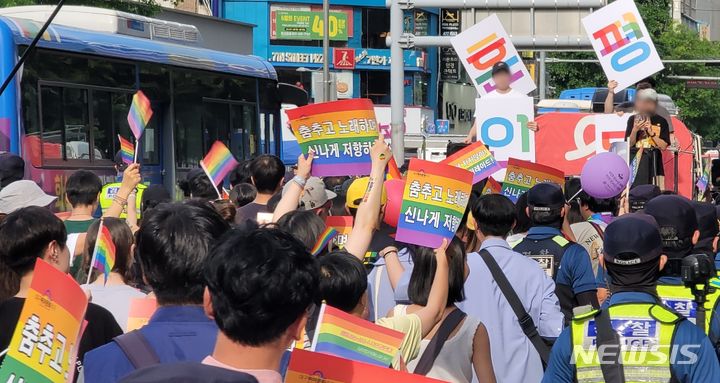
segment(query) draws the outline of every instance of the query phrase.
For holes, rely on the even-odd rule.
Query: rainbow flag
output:
[[[399,169],[396,161],[394,157],[392,157],[389,162],[388,164],[386,176],[386,180],[395,179],[402,179],[402,175]]]
[[[481,195],[494,194],[501,194],[502,192],[502,187],[494,178],[490,177],[487,180],[486,184],[482,190],[482,191]]]
[[[389,329],[359,318],[335,308],[322,304],[311,348],[312,351],[328,354],[356,361],[384,367],[390,366],[398,352],[404,337],[403,333]]]
[[[229,149],[220,141],[216,141],[212,146],[208,153],[200,163],[201,166],[215,186],[221,183],[227,175],[227,174],[237,167],[238,163],[233,156]]]
[[[94,261],[92,266],[102,272],[103,272],[106,281],[115,263],[115,254],[116,250],[111,233],[107,227],[101,222],[98,232],[98,234],[95,245],[93,257]]]
[[[317,241],[313,248],[312,247],[311,253],[315,256],[319,255],[322,250],[326,249],[329,243],[338,235],[338,231],[332,227],[327,227],[326,229]]]
[[[143,134],[144,130],[153,114],[151,107],[150,100],[146,97],[142,91],[138,90],[134,95],[132,99],[132,103],[127,118],[129,125],[136,139],[139,140]]]
[[[701,177],[697,181],[696,185],[698,189],[698,193],[702,195],[706,191],[709,184],[709,180],[710,176],[707,168],[706,168],[703,173]]]
[[[122,158],[123,163],[128,164],[132,164],[134,161],[135,148],[133,144],[129,141],[125,139],[119,134],[118,137],[120,144],[121,160]]]

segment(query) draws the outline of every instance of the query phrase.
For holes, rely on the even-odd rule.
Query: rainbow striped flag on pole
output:
[[[323,304],[320,309],[318,322],[312,344],[312,351],[329,354],[352,360],[384,367],[389,367],[398,353],[404,337],[403,333],[389,329],[359,318],[327,305]]]
[[[327,227],[314,246],[311,250],[311,254],[315,256],[319,255],[323,249],[327,248],[329,243],[337,236],[338,236],[338,232],[335,228],[331,227]]]
[[[129,111],[127,119],[130,127],[136,140],[140,139],[147,125],[153,114],[150,101],[144,94],[142,91],[138,90],[134,95],[132,99],[132,103]]]
[[[88,280],[87,282],[89,285],[93,267],[104,273],[105,283],[115,263],[116,251],[112,236],[109,230],[101,220],[101,222],[98,231],[91,263],[92,267],[88,274]]]
[[[222,195],[217,187],[232,170],[236,168],[239,163],[237,162],[227,146],[220,141],[216,141],[212,146],[207,155],[200,161],[200,165],[215,187],[218,194],[218,198],[222,198]]]
[[[124,164],[131,164],[134,162],[135,154],[135,146],[129,141],[124,138],[119,134],[118,137],[120,144],[120,148],[121,158]]]

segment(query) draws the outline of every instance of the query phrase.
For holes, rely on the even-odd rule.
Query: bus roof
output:
[[[165,64],[175,66],[277,80],[277,74],[270,63],[256,56],[242,55],[171,43],[117,34],[104,33],[69,27],[51,25],[37,45],[42,48],[130,60]],[[0,33],[11,33],[14,41],[17,45],[29,45],[42,24],[32,20],[0,16]]]

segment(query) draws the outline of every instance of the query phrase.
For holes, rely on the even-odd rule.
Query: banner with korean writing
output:
[[[414,158],[410,160],[409,170],[406,177],[406,182],[396,236],[396,241],[436,248],[441,244],[443,238],[452,238],[458,228],[465,211],[471,190],[473,174],[466,170],[449,165],[430,162]]]
[[[552,182],[564,187],[564,173],[551,167],[526,161],[511,158],[508,162],[505,178],[502,188],[502,193],[516,203],[521,194],[527,191],[536,184],[546,182]]]
[[[313,104],[293,109],[287,111],[290,125],[303,153],[307,154],[311,149],[315,154],[312,166],[312,175],[317,176],[342,176],[365,175],[369,174],[371,167],[370,149],[379,134],[373,103],[367,99],[353,99],[323,103]]]
[[[496,14],[492,14],[470,28],[452,38],[451,43],[478,92],[481,96],[491,92],[496,89],[492,76],[492,66],[498,62],[503,61],[510,67],[511,76],[511,88],[525,94],[529,93],[536,89],[535,84],[515,47]]]
[[[157,309],[157,303],[155,299],[151,298],[137,298],[131,300],[125,332],[127,332],[141,328],[147,324]]]
[[[655,48],[650,35],[633,0],[618,0],[583,18],[582,22],[607,78],[619,82],[615,91],[618,92],[653,74],[662,70],[664,66]]]
[[[443,383],[441,381],[414,374],[398,371],[391,368],[382,367],[321,353],[296,349],[291,352],[290,360],[284,383],[358,383],[381,382],[406,383]]]
[[[66,381],[69,373],[69,362],[72,358],[73,346],[77,344],[88,303],[88,298],[81,288],[71,277],[38,258],[36,262],[32,282],[6,355],[0,370],[0,382],[8,382],[57,383]]]
[[[341,249],[343,248],[347,242],[348,236],[352,230],[354,221],[353,216],[328,216],[325,222],[327,227],[332,228],[336,230],[338,234],[333,240],[333,245]]]
[[[473,179],[473,184],[477,183],[493,174],[502,168],[497,162],[492,154],[482,142],[478,141],[451,155],[441,162],[442,163],[458,167],[470,171],[474,174]]]
[[[477,140],[483,142],[492,152],[496,160],[502,162],[512,157],[529,161],[535,161],[536,150],[535,139],[535,133],[529,129],[528,123],[534,119],[534,109],[532,97],[520,96],[519,97],[487,98],[478,99],[476,103],[476,112]]]

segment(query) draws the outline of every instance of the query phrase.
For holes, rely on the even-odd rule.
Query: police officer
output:
[[[593,383],[622,381],[655,383],[666,382],[695,383],[720,382],[720,367],[709,339],[700,330],[684,317],[661,304],[655,294],[655,285],[668,258],[662,254],[662,241],[657,224],[651,216],[640,214],[631,214],[619,218],[609,225],[605,232],[604,251],[601,261],[612,278],[611,290],[613,294],[602,310],[592,310],[574,317],[570,327],[564,329],[555,344],[542,383],[565,383],[578,382]],[[611,379],[611,371],[624,375],[624,380]],[[617,366],[621,357],[622,369],[612,368]]]
[[[128,166],[122,160],[120,152],[115,154],[114,163],[114,167],[117,173],[117,182],[109,183],[104,185],[101,191],[99,200],[103,215],[107,212],[114,203],[126,201],[124,202],[127,203],[127,196],[120,195],[117,193],[121,190],[123,174]],[[135,201],[137,216],[139,220],[141,217],[142,196],[147,186],[139,182],[135,188],[136,192]],[[127,206],[125,206],[125,210],[121,213],[120,218],[126,218],[127,216],[126,212]],[[121,198],[116,199],[117,195]]]
[[[573,307],[588,305],[599,307],[597,296],[597,285],[593,271],[590,256],[582,246],[566,239],[561,232],[567,210],[563,192],[559,185],[552,183],[541,183],[536,185],[528,191],[528,205],[527,212],[532,225],[525,238],[512,249],[535,260],[556,283],[556,293],[567,324],[571,317]]]
[[[695,253],[694,246],[698,244],[700,236],[697,217],[691,202],[683,197],[675,195],[662,195],[651,200],[645,206],[645,213],[654,217],[658,224],[662,238],[663,252],[668,258],[668,262],[658,282],[657,291],[659,296],[665,304],[695,323],[697,310],[693,295],[690,289],[684,285],[681,276],[682,259],[687,255]],[[720,309],[719,304],[720,290],[716,290],[708,295],[705,305],[706,310],[705,323],[701,328],[710,338],[713,345],[720,353]]]

